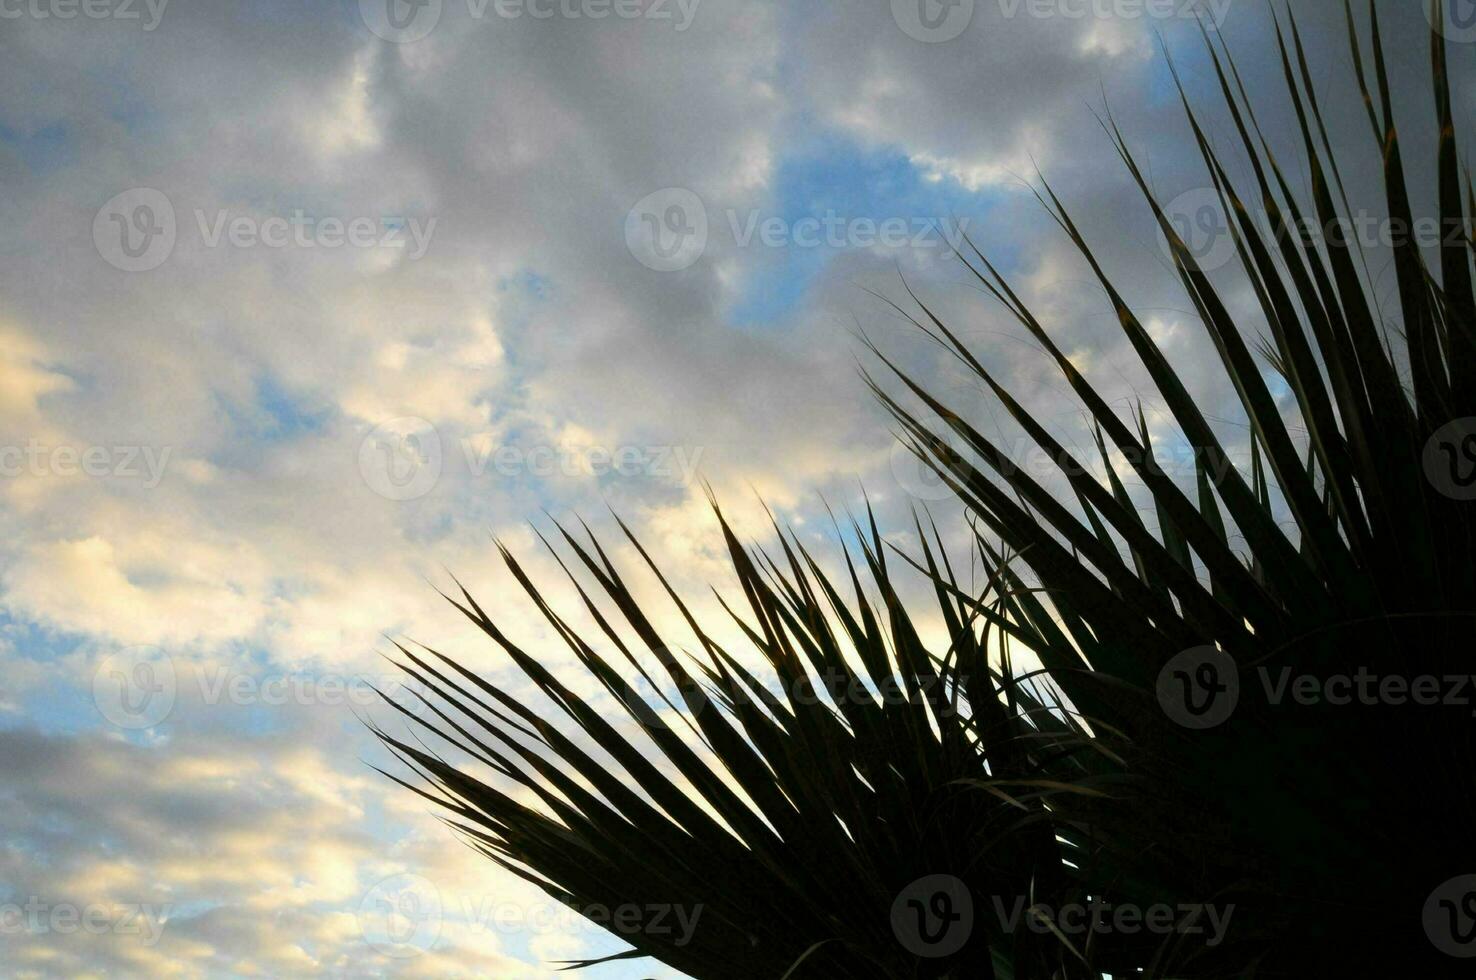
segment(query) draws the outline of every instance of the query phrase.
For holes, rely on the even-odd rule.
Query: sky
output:
[[[1025,332],[976,290],[950,250],[967,233],[1015,282],[1079,367],[1126,411],[1141,400],[1158,447],[1171,452],[1176,436],[1100,293],[1030,190],[1041,173],[1061,197],[1191,389],[1213,408],[1229,445],[1245,445],[1232,392],[1174,279],[1152,222],[1099,121],[1109,111],[1255,332],[1250,295],[1236,290],[1164,54],[1169,51],[1217,141],[1230,142],[1192,13],[1225,36],[1293,173],[1304,175],[1261,0],[428,0],[0,0],[0,977],[551,977],[553,963],[626,948],[466,848],[422,802],[372,769],[396,765],[364,724],[396,722],[375,693],[408,698],[383,654],[408,637],[515,685],[494,648],[437,595],[457,577],[512,634],[581,692],[592,687],[501,567],[493,539],[507,543],[567,611],[571,594],[537,534],[582,518],[635,571],[612,515],[619,513],[704,616],[731,580],[706,488],[751,540],[766,541],[765,503],[823,555],[840,553],[825,510],[862,508],[864,488],[891,540],[906,547],[911,507],[928,507],[957,535],[959,510],[903,451],[859,377],[863,333],[991,431],[1010,432],[989,400],[875,294],[906,304],[905,282],[938,308],[1066,444],[1089,445],[1080,410]],[[1336,146],[1367,157],[1374,145],[1350,82],[1340,3],[1296,4]],[[1424,91],[1428,23],[1415,3],[1380,0],[1407,138],[1433,138]],[[1458,112],[1471,112],[1472,0],[1457,0],[1443,26],[1454,45]],[[592,968],[597,977],[679,977],[655,963]]]

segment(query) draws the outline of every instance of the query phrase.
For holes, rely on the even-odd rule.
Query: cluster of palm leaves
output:
[[[964,502],[983,579],[958,575],[935,525],[918,520],[916,551],[892,549],[869,512],[836,536],[850,542],[838,577],[777,524],[774,548],[745,547],[717,513],[745,604],[728,609],[745,648],[723,647],[668,586],[686,634],[663,636],[595,537],[560,531],[571,584],[601,636],[580,636],[505,550],[506,565],[603,693],[583,698],[501,630],[466,591],[452,598],[560,713],[558,721],[443,654],[403,646],[404,665],[428,696],[409,722],[465,757],[449,759],[423,741],[378,733],[420,777],[405,784],[438,804],[479,851],[574,908],[659,903],[703,909],[690,938],[653,926],[619,931],[632,950],[697,977],[1153,977],[1459,975],[1464,906],[1434,897],[1442,883],[1476,871],[1476,719],[1445,679],[1466,673],[1476,625],[1476,511],[1460,491],[1476,421],[1476,303],[1471,268],[1476,197],[1461,170],[1444,40],[1431,34],[1436,116],[1435,195],[1410,192],[1376,12],[1364,38],[1345,0],[1355,69],[1384,178],[1382,211],[1401,228],[1433,215],[1449,233],[1431,250],[1406,237],[1391,244],[1398,302],[1379,305],[1358,243],[1304,232],[1354,217],[1294,16],[1278,17],[1276,38],[1309,172],[1293,177],[1277,162],[1227,50],[1205,37],[1251,180],[1237,185],[1187,98],[1183,108],[1225,214],[1242,278],[1260,306],[1256,324],[1237,317],[1159,202],[1113,121],[1105,126],[1169,244],[1174,268],[1238,395],[1250,433],[1248,473],[1241,470],[1048,184],[1040,197],[1092,270],[1196,463],[1188,482],[1159,465],[1145,417],[1119,418],[982,251],[959,258],[1054,360],[1095,426],[1097,455],[1081,459],[1048,432],[928,304],[912,295],[905,315],[961,362],[1058,468],[1055,481],[1037,476],[877,348],[873,387],[911,447]],[[1348,676],[1374,677],[1372,698],[1272,698],[1264,678]],[[1061,910],[1090,906],[1175,909],[1172,928],[1071,928]],[[899,596],[908,576],[930,583],[938,609],[908,609]],[[1187,926],[1184,910],[1231,911],[1223,932]],[[1439,679],[1438,704],[1415,703],[1407,688],[1423,676]],[[926,622],[941,622],[948,643],[925,642]],[[661,571],[621,525],[662,586]]]

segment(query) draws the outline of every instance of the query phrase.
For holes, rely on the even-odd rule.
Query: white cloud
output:
[[[856,251],[838,255],[778,322],[734,327],[726,312],[788,261],[717,243],[687,272],[655,274],[631,258],[622,235],[627,208],[660,187],[690,187],[713,208],[781,210],[789,155],[828,141],[909,161],[923,176],[976,192],[989,221],[970,230],[985,249],[1004,249],[1022,292],[1115,405],[1152,397],[1099,290],[1016,178],[1040,165],[1078,217],[1194,389],[1229,398],[1210,351],[1164,270],[1151,230],[1091,111],[1103,83],[1128,132],[1143,140],[1183,129],[1173,100],[1140,98],[1155,78],[1146,26],[1001,18],[988,2],[958,41],[927,46],[898,31],[884,3],[844,3],[832,11],[746,0],[703,0],[688,31],[653,22],[465,19],[455,6],[425,42],[396,46],[312,5],[173,4],[150,35],[64,22],[9,21],[0,39],[0,296],[0,445],[143,446],[170,453],[160,481],[26,472],[0,481],[3,720],[68,733],[78,724],[49,697],[81,689],[96,658],[122,645],[161,644],[192,668],[369,670],[384,633],[410,635],[492,671],[502,664],[426,583],[454,573],[561,675],[587,682],[498,565],[488,531],[510,544],[578,622],[578,609],[526,522],[580,513],[608,537],[623,568],[640,567],[604,511],[615,506],[699,610],[714,609],[705,587],[730,581],[722,543],[699,482],[469,470],[463,445],[483,458],[503,445],[580,455],[590,447],[682,447],[745,535],[767,533],[755,491],[823,550],[830,525],[819,496],[855,508],[863,479],[887,527],[903,527],[910,499],[891,472],[889,428],[855,376],[855,325],[992,425],[989,401],[859,286],[900,294],[892,257]],[[183,909],[152,948],[101,937],[24,936],[14,960],[41,974],[536,976],[531,959],[568,954],[578,938],[448,922],[445,947],[395,963],[364,947],[353,912],[358,897],[388,874],[425,874],[450,895],[506,894],[526,908],[537,896],[467,855],[411,796],[371,778],[336,714],[249,716],[183,700],[170,729],[146,744],[92,735],[0,731],[0,826],[54,863],[0,850],[0,879],[60,900],[169,902]],[[1089,446],[1076,403],[1021,328],[971,289],[963,269],[943,262],[905,265],[909,277],[1063,439]],[[426,251],[208,246],[194,213],[279,217],[300,208],[317,216],[436,219]],[[96,209],[120,191],[146,185],[166,192],[180,219],[175,253],[153,272],[125,274],[102,260],[89,234]],[[404,415],[431,421],[443,442],[442,475],[424,495],[398,502],[378,495],[359,469],[360,440],[377,424]],[[1185,149],[1155,151],[1154,175],[1189,187],[1198,179]],[[672,616],[655,581],[639,575],[634,586]]]

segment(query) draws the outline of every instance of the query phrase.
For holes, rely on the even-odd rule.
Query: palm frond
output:
[[[886,546],[872,514],[850,524],[843,575],[830,575],[798,538],[775,525],[777,551],[744,546],[717,513],[745,605],[726,608],[744,649],[719,645],[623,524],[627,544],[666,590],[686,639],[660,631],[598,540],[557,529],[572,589],[598,630],[600,650],[559,613],[506,549],[505,565],[601,693],[584,698],[499,628],[464,588],[449,599],[504,651],[532,693],[511,691],[432,649],[400,647],[404,667],[425,689],[427,713],[404,710],[407,723],[460,757],[375,729],[419,779],[405,784],[450,812],[450,821],[486,856],[576,909],[659,903],[701,913],[690,937],[645,927],[617,932],[633,949],[698,977],[1155,977],[1453,975],[1454,961],[1427,935],[1421,911],[1442,881],[1476,872],[1476,747],[1469,700],[1453,703],[1449,678],[1467,677],[1476,605],[1476,517],[1467,488],[1476,440],[1476,300],[1471,267],[1476,193],[1463,177],[1445,42],[1433,32],[1434,137],[1414,143],[1397,124],[1377,9],[1361,23],[1345,0],[1352,57],[1384,200],[1354,202],[1344,179],[1358,163],[1332,145],[1317,89],[1294,13],[1276,14],[1276,51],[1307,169],[1306,195],[1278,161],[1227,46],[1205,33],[1211,67],[1239,144],[1233,161],[1216,149],[1181,83],[1184,118],[1234,242],[1236,288],[1249,289],[1259,315],[1248,324],[1178,232],[1110,113],[1101,123],[1169,246],[1173,269],[1235,392],[1248,430],[1245,446],[1227,446],[1059,196],[1043,178],[1038,196],[1104,292],[1123,337],[1150,379],[1194,465],[1183,473],[1161,465],[1144,411],[1123,419],[1065,352],[1006,275],[971,241],[961,258],[977,283],[1044,349],[1089,417],[1097,459],[1071,452],[911,287],[902,313],[974,375],[1059,472],[1040,478],[869,340],[877,366],[866,378],[910,449],[936,470],[966,507],[983,588],[961,586],[938,528],[917,520],[914,555]],[[1225,932],[1065,931],[1041,909],[1099,901],[1234,909]],[[1401,235],[1388,251],[1397,286],[1393,305],[1376,302],[1365,247],[1328,231],[1375,210],[1400,229],[1432,217],[1448,232],[1434,249]],[[956,882],[934,925],[967,918],[957,949],[920,949],[907,917],[929,911],[912,890]],[[1376,695],[1302,702],[1287,683],[1372,676]],[[908,610],[898,573],[931,583],[936,609]],[[1405,158],[1429,153],[1436,193],[1411,190]],[[1415,678],[1438,678],[1440,704],[1412,703]],[[944,650],[923,639],[934,619],[948,636]]]
[[[637,950],[697,976],[1037,976],[1059,968],[1063,950],[1047,936],[1030,943],[999,935],[986,913],[992,896],[1008,907],[1023,895],[1062,896],[1077,888],[1061,858],[1048,802],[1061,794],[1093,793],[1089,780],[1048,780],[1045,758],[1061,769],[1086,732],[1070,718],[1051,712],[1034,686],[991,669],[992,628],[982,609],[1004,619],[1000,568],[977,596],[958,588],[936,532],[918,523],[920,565],[932,580],[950,644],[942,654],[928,648],[898,594],[882,538],[868,510],[867,521],[850,525],[860,555],[844,554],[845,583],[834,581],[795,536],[778,531],[778,555],[743,547],[721,514],[717,514],[747,605],[746,615],[731,609],[733,623],[769,669],[762,678],[706,632],[627,529],[627,541],[660,580],[690,635],[690,656],[657,629],[599,543],[559,529],[562,547],[574,556],[569,581],[621,664],[576,634],[506,549],[501,552],[508,569],[578,661],[601,684],[604,699],[583,698],[503,632],[465,590],[449,599],[499,647],[562,718],[562,723],[435,650],[399,646],[403,667],[426,697],[427,713],[401,709],[408,724],[460,754],[449,760],[380,727],[375,731],[426,784],[422,793],[450,812],[453,825],[488,857],[575,909],[668,906],[699,922],[689,937],[650,921],[618,935]],[[898,938],[892,907],[913,883],[940,874],[964,884],[976,905],[961,948],[944,956],[919,955]]]
[[[1107,295],[1125,339],[1151,378],[1195,461],[1194,486],[1183,487],[1157,463],[1146,427],[1119,418],[1055,343],[1006,278],[977,248],[964,259],[975,277],[1050,353],[1097,427],[1106,484],[1060,446],[921,299],[912,323],[958,354],[1069,481],[1078,509],[1048,502],[1042,485],[1012,466],[976,429],[883,356],[888,375],[952,431],[936,433],[877,380],[873,389],[981,522],[1014,549],[1067,631],[1036,629],[1024,638],[1070,701],[1122,734],[1097,733],[1124,760],[1131,792],[1086,807],[1107,867],[1190,900],[1236,903],[1236,929],[1199,964],[1231,974],[1256,961],[1263,975],[1331,975],[1388,963],[1438,976],[1453,965],[1424,934],[1420,911],[1435,886],[1476,864],[1468,828],[1476,814],[1469,700],[1419,706],[1398,695],[1355,696],[1351,704],[1298,704],[1276,678],[1372,675],[1403,691],[1415,678],[1437,678],[1444,691],[1470,673],[1476,590],[1471,558],[1476,512],[1456,487],[1460,436],[1476,429],[1469,194],[1463,193],[1444,42],[1433,35],[1438,214],[1418,214],[1407,179],[1376,8],[1369,6],[1370,66],[1350,3],[1346,4],[1354,60],[1382,171],[1387,227],[1410,230],[1431,216],[1446,230],[1435,264],[1410,233],[1391,239],[1399,289],[1394,309],[1375,306],[1361,243],[1296,229],[1350,227],[1355,218],[1330,141],[1294,13],[1277,16],[1277,44],[1311,177],[1311,204],[1298,198],[1260,129],[1231,54],[1206,34],[1211,61],[1255,184],[1239,187],[1186,96],[1183,109],[1235,243],[1239,278],[1257,297],[1260,322],[1237,322],[1225,291],[1195,259],[1110,116],[1103,124],[1171,248],[1174,270],[1209,336],[1248,421],[1251,473],[1243,473],[1048,183],[1039,195]],[[1156,701],[1161,681],[1197,649],[1234,665],[1226,681],[1240,696],[1232,715],[1211,729],[1186,728]],[[1113,471],[1109,448],[1133,467],[1158,514],[1158,533],[1147,531]],[[1258,360],[1244,336],[1254,328],[1269,332],[1268,356]],[[1283,378],[1290,400],[1273,395],[1267,373]],[[1063,816],[1084,805],[1066,797]]]

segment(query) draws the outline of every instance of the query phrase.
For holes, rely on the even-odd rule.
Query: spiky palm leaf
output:
[[[992,630],[970,607],[1003,603],[996,580],[975,595],[960,589],[936,538],[922,553],[951,642],[946,651],[929,650],[898,595],[876,525],[852,525],[864,572],[845,554],[846,584],[836,584],[795,537],[780,535],[782,563],[743,548],[719,512],[718,516],[749,610],[732,618],[773,673],[762,679],[710,637],[675,592],[667,589],[697,648],[690,658],[652,624],[600,544],[560,531],[582,574],[598,583],[594,595],[568,566],[570,581],[622,664],[603,655],[573,631],[505,549],[507,567],[582,665],[597,679],[619,713],[609,718],[506,636],[465,589],[452,602],[507,653],[525,676],[572,724],[572,735],[519,699],[438,652],[399,647],[429,713],[396,704],[413,727],[455,747],[466,759],[450,760],[377,727],[375,732],[430,785],[407,786],[450,811],[453,825],[486,855],[576,910],[659,904],[681,908],[700,925],[689,938],[652,919],[619,934],[634,950],[701,977],[1048,976],[1065,955],[1054,937],[1002,937],[983,915],[993,897],[1009,910],[1027,893],[1043,899],[1072,893],[1044,801],[1061,794],[1091,794],[1089,784],[1052,784],[1034,759],[1086,747],[1079,728],[1047,710],[1037,686],[987,669]],[[964,924],[961,949],[918,952],[906,922],[909,885],[940,873],[962,882],[981,909]],[[657,568],[627,529],[627,538],[659,578]]]
[[[1408,241],[1394,248],[1399,309],[1378,309],[1356,246],[1292,233],[1351,213],[1294,18],[1277,39],[1311,173],[1311,202],[1300,199],[1270,150],[1228,53],[1206,40],[1255,182],[1239,188],[1184,103],[1264,322],[1240,324],[1164,213],[1114,123],[1106,127],[1172,246],[1174,268],[1221,357],[1250,422],[1253,468],[1243,474],[1048,184],[1042,197],[1107,292],[1121,327],[1195,454],[1196,478],[1183,487],[1154,460],[1145,419],[1121,420],[1075,367],[1000,272],[975,250],[969,268],[1053,357],[1096,425],[1105,478],[1069,454],[923,302],[920,324],[991,388],[1012,419],[1057,462],[1075,500],[1066,503],[877,350],[906,391],[948,427],[936,433],[881,383],[875,387],[915,449],[948,479],[979,524],[975,542],[990,584],[977,594],[958,583],[935,532],[912,562],[933,581],[949,647],[927,650],[918,618],[904,608],[876,526],[855,529],[873,598],[847,555],[848,586],[838,588],[797,540],[780,535],[783,564],[743,548],[722,524],[748,610],[734,618],[773,676],[746,670],[747,654],[721,648],[668,588],[694,639],[689,657],[658,632],[598,543],[563,536],[600,598],[569,577],[618,660],[603,657],[555,612],[510,554],[507,565],[559,635],[618,707],[623,725],[606,718],[500,630],[465,591],[455,601],[567,719],[563,726],[447,657],[401,649],[433,716],[406,715],[480,764],[478,770],[379,731],[429,785],[422,789],[485,854],[573,906],[668,903],[705,909],[690,945],[647,930],[624,934],[635,955],[650,955],[698,977],[1122,976],[1361,975],[1384,968],[1433,977],[1451,969],[1422,931],[1421,909],[1436,884],[1476,870],[1470,707],[1269,704],[1256,671],[1443,675],[1462,672],[1476,608],[1472,508],[1432,486],[1425,452],[1476,412],[1476,303],[1470,274],[1472,189],[1461,181],[1444,48],[1434,36],[1439,218],[1462,231],[1431,261]],[[1050,905],[1079,900],[1234,904],[1234,923],[1222,944],[1194,936],[1067,935],[1005,924],[990,913],[1022,896]],[[962,880],[977,904],[970,942],[950,959],[914,956],[889,913],[916,878],[943,873]],[[1220,726],[1198,731],[1175,723],[1158,688],[1186,650],[1228,657],[1242,700]],[[1388,216],[1413,225],[1376,13],[1369,69],[1348,8],[1355,63],[1384,170]],[[628,678],[654,685],[642,651],[651,651],[680,703],[649,700]],[[999,651],[1025,645],[1050,679],[1021,678]],[[1278,401],[1247,332],[1269,331],[1262,349],[1296,404]],[[1113,467],[1119,456],[1146,488],[1155,531]],[[894,685],[911,694],[901,701],[857,693]]]
[[[923,302],[917,323],[982,379],[1013,419],[1057,464],[1078,506],[1063,505],[983,434],[898,368],[893,374],[945,427],[938,431],[873,381],[917,451],[938,468],[981,522],[1016,550],[1049,601],[1050,615],[1014,615],[1008,624],[1126,765],[1127,791],[1108,801],[1062,798],[1068,819],[1090,826],[1087,862],[1103,880],[1238,907],[1229,942],[1198,954],[1193,971],[1232,974],[1257,963],[1263,976],[1362,975],[1396,967],[1407,975],[1445,975],[1459,964],[1438,951],[1421,924],[1426,901],[1443,881],[1476,872],[1476,729],[1470,704],[1399,705],[1398,683],[1348,704],[1301,705],[1279,687],[1282,676],[1411,678],[1469,676],[1476,612],[1476,511],[1439,467],[1464,465],[1462,440],[1476,429],[1476,299],[1472,293],[1471,189],[1461,178],[1444,42],[1437,32],[1431,43],[1438,136],[1420,148],[1436,160],[1441,246],[1429,257],[1409,233],[1393,238],[1398,304],[1378,308],[1358,243],[1297,231],[1355,218],[1326,129],[1296,20],[1289,10],[1276,35],[1311,177],[1311,202],[1299,198],[1263,135],[1229,53],[1205,37],[1254,182],[1237,186],[1186,97],[1189,124],[1229,223],[1240,268],[1260,307],[1258,322],[1236,322],[1222,286],[1212,282],[1157,200],[1114,122],[1105,125],[1171,247],[1174,267],[1221,359],[1249,423],[1253,472],[1243,474],[1048,184],[1040,195],[1109,297],[1118,323],[1193,453],[1198,479],[1183,488],[1156,462],[1145,419],[1121,420],[1080,373],[997,268],[976,250],[967,259],[978,280],[1048,351],[1097,426],[1106,483],[1054,439]],[[1370,3],[1371,67],[1346,1],[1354,63],[1384,176],[1384,210],[1392,228],[1414,229],[1419,212],[1407,180],[1376,10]],[[1223,723],[1199,731],[1163,707],[1179,683],[1197,698],[1224,683],[1239,690],[1239,704]],[[1121,485],[1109,449],[1143,482],[1159,529],[1150,531]],[[1263,365],[1245,334],[1269,331]],[[1276,397],[1266,375],[1275,373],[1292,395],[1290,405]],[[1102,775],[1095,756],[1081,758],[1081,775]]]

